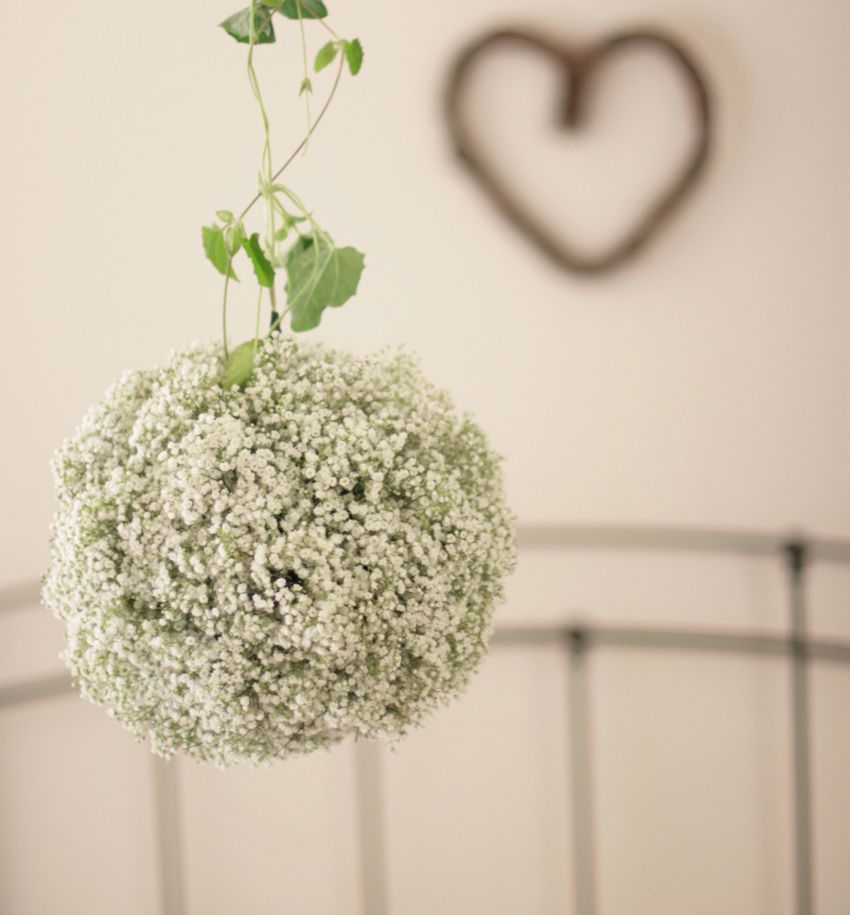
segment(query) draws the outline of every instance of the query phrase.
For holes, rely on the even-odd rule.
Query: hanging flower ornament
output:
[[[264,139],[258,195],[237,215],[225,209],[202,232],[205,254],[224,277],[222,342],[184,348],[163,368],[125,373],[53,458],[58,500],[45,602],[67,625],[66,659],[82,692],[165,757],[177,752],[219,764],[277,759],[331,745],[348,735],[397,739],[462,690],[486,653],[492,610],[514,561],[512,517],[504,502],[499,461],[472,420],[456,416],[449,396],[430,385],[407,354],[358,357],[281,333],[285,322],[295,334],[318,326],[325,308],[341,306],[355,294],[365,261],[359,250],[337,246],[280,175],[305,145],[330,104],[346,68],[356,76],[364,60],[361,43],[339,37],[327,23],[322,0],[255,0],[221,24],[229,35],[248,46],[248,77],[261,114]],[[296,20],[301,35],[308,116],[307,136],[279,170],[272,167],[268,118],[253,64],[255,47],[274,42],[276,19]],[[248,264],[259,285],[256,338],[231,349],[227,339],[227,290]],[[314,122],[309,109],[313,85],[307,72],[306,20],[317,20],[332,37],[314,56],[316,73],[338,61],[332,87]],[[260,199],[265,207],[264,233],[248,231],[245,218]],[[265,299],[270,315],[266,336],[258,332]]]

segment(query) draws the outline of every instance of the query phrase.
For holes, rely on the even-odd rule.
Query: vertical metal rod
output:
[[[786,547],[789,587],[789,601],[792,648],[792,723],[794,806],[796,907],[797,915],[813,915],[812,844],[811,787],[810,770],[810,739],[807,654],[805,641],[807,629],[805,587],[805,571],[807,558],[807,546],[801,542],[791,542]]]
[[[595,915],[595,874],[592,787],[590,757],[589,706],[589,688],[586,664],[587,660],[587,633],[580,629],[572,629],[569,633],[569,729],[570,749],[575,901],[575,915]]]
[[[356,778],[359,843],[363,908],[364,915],[387,915],[386,865],[383,826],[384,821],[380,745],[377,741],[357,740],[354,746]]]
[[[179,821],[178,785],[175,760],[167,761],[157,756],[152,756],[157,826],[157,838],[160,878],[161,907],[162,915],[183,915],[183,876]]]

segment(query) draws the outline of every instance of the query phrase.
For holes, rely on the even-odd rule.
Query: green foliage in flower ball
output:
[[[277,759],[331,745],[349,734],[395,740],[461,691],[485,654],[493,609],[514,561],[513,520],[504,500],[499,462],[473,420],[456,415],[448,396],[425,380],[412,359],[404,354],[359,357],[277,335],[242,345],[242,374],[228,385],[221,345],[201,345],[179,352],[161,369],[127,373],[86,416],[80,428],[55,456],[54,469],[59,499],[44,600],[67,625],[67,661],[84,696],[107,707],[123,725],[163,756],[177,752],[219,764]]]

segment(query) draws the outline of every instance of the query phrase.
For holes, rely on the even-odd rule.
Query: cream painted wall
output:
[[[324,340],[362,350],[403,342],[419,351],[426,369],[480,418],[505,456],[511,497],[521,518],[662,521],[755,526],[800,525],[835,534],[850,533],[849,410],[850,273],[844,265],[850,225],[846,39],[850,9],[836,0],[777,3],[687,0],[663,4],[542,2],[524,19],[565,35],[589,38],[625,22],[663,22],[695,45],[717,88],[719,124],[715,162],[697,198],[650,254],[617,277],[593,283],[572,279],[550,268],[502,223],[452,160],[440,117],[442,80],[452,52],[482,28],[520,18],[514,3],[477,0],[463,4],[342,4],[337,27],[363,35],[369,60],[289,178],[341,241],[357,243],[369,256],[361,295],[317,332]],[[1,500],[15,527],[0,557],[2,581],[39,574],[45,563],[45,528],[52,506],[46,457],[121,368],[155,363],[184,340],[218,335],[220,283],[200,254],[198,228],[219,206],[237,207],[251,192],[259,154],[257,121],[239,52],[214,27],[228,3],[150,3],[122,9],[94,0],[83,14],[68,5],[7,4],[0,78],[5,125],[0,186],[6,291],[2,406],[11,446],[5,449]],[[682,144],[680,119],[657,65],[623,64],[600,100],[599,139],[576,169],[540,179],[564,218],[600,231],[593,214],[610,200],[656,182],[665,150]],[[520,175],[557,164],[534,125],[550,99],[546,76],[523,64],[491,75],[485,98],[505,97],[495,130]],[[303,130],[303,112],[290,90],[298,78],[293,37],[261,55],[277,128],[274,147],[281,158]],[[249,332],[254,299],[235,300],[243,336]],[[570,210],[570,190],[589,186],[581,212]],[[653,128],[649,137],[640,132],[644,113]]]
[[[526,13],[506,0],[411,5],[374,0],[333,10],[338,31],[361,34],[368,57],[289,178],[338,239],[368,252],[361,295],[327,320],[316,336],[361,351],[401,342],[419,351],[426,371],[476,414],[505,458],[509,493],[520,520],[664,523],[775,529],[850,536],[850,275],[845,262],[850,228],[850,114],[846,93],[850,6],[841,2],[542,0]],[[243,56],[213,25],[232,9],[222,0],[122,5],[94,0],[86,4],[5,4],[0,73],[4,133],[0,151],[0,244],[6,288],[0,396],[4,426],[0,503],[0,586],[39,575],[46,561],[46,531],[52,508],[48,455],[121,369],[160,362],[173,345],[218,334],[220,284],[200,252],[199,227],[217,207],[238,207],[250,194],[259,156],[259,126],[244,76]],[[453,161],[441,119],[441,85],[453,51],[484,28],[515,20],[588,40],[611,28],[646,22],[665,25],[693,44],[715,84],[719,116],[715,157],[704,184],[668,232],[637,263],[608,280],[582,281],[557,273],[507,227]],[[786,915],[791,906],[785,671],[779,663],[615,656],[612,652],[593,668],[600,831],[600,904],[603,915]],[[570,910],[569,845],[564,831],[563,665],[502,649],[494,653],[466,697],[385,760],[393,915],[510,915]],[[32,712],[0,713],[0,909],[14,915],[155,910],[144,753],[97,710],[68,699]],[[191,913],[273,912],[280,892],[294,913],[356,911],[349,747],[333,754],[231,778],[182,766]],[[623,61],[604,79],[595,128],[573,145],[546,132],[554,88],[546,72],[521,56],[513,68],[489,63],[476,90],[478,122],[502,149],[505,165],[565,228],[598,240],[658,181],[685,140],[680,95],[658,62]],[[777,570],[764,562],[524,552],[500,619],[554,619],[576,609],[593,620],[782,629],[785,611]],[[820,915],[850,911],[847,671],[824,667],[814,677]],[[54,669],[59,632],[37,609],[0,619],[1,681]],[[301,136],[296,40],[293,34],[260,54],[279,160]],[[824,567],[813,580],[814,627],[821,634],[850,635],[850,574]],[[234,296],[234,334],[250,334],[253,301]],[[69,855],[53,884],[39,881],[47,859]],[[79,796],[97,798],[88,821]]]

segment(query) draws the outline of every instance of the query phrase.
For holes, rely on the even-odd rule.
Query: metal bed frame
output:
[[[594,651],[608,647],[720,653],[788,658],[791,668],[789,711],[792,729],[795,886],[796,915],[816,915],[814,906],[808,667],[812,663],[850,664],[850,640],[808,638],[806,574],[812,562],[850,564],[850,541],[792,534],[780,535],[736,531],[575,525],[521,526],[518,531],[518,547],[525,550],[616,549],[679,551],[726,554],[741,557],[773,557],[785,564],[789,621],[787,636],[706,630],[602,626],[566,623],[559,625],[497,626],[492,643],[495,651],[504,645],[532,650],[543,646],[562,645],[569,678],[570,702],[565,702],[569,737],[571,824],[574,863],[574,908],[576,915],[596,915],[596,903],[592,774],[589,750],[590,720],[588,658]],[[355,756],[362,906],[365,915],[388,915],[380,744],[359,740],[355,745]],[[156,807],[161,915],[184,915],[184,878],[179,815],[179,783],[175,766],[151,756]],[[74,691],[69,677],[63,674],[0,687],[0,709],[64,695]],[[0,590],[0,610],[32,607],[39,603],[39,584],[32,582]]]

